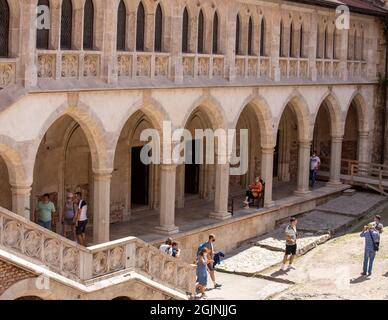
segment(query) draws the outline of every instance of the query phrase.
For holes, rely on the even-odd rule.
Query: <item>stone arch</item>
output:
[[[298,137],[300,141],[304,141],[311,140],[311,135],[310,114],[307,102],[299,92],[295,91],[289,95],[289,96],[286,100],[281,109],[278,120],[275,126],[277,132],[279,127],[281,118],[287,106],[290,105],[293,111],[295,112],[298,124]]]
[[[362,131],[367,132],[369,131],[368,106],[365,99],[359,91],[357,89],[352,95],[347,105],[346,109],[344,113],[344,119],[345,121],[352,103],[356,107],[359,123],[358,131]]]
[[[48,298],[52,293],[49,289],[38,289],[36,285],[37,277],[29,277],[31,278],[24,279],[15,283],[4,291],[0,296],[0,300],[19,300],[22,298],[31,297],[37,298],[37,300],[43,300]]]
[[[112,157],[109,153],[105,139],[107,133],[102,129],[103,125],[101,121],[90,107],[83,103],[78,103],[78,106],[71,106],[63,105],[50,114],[42,126],[39,135],[33,145],[31,158],[35,159],[37,154],[38,149],[45,134],[54,123],[63,116],[67,115],[74,119],[78,123],[85,134],[90,148],[92,159],[92,167],[94,172],[109,170],[112,168]]]
[[[262,146],[274,146],[275,143],[274,140],[273,119],[271,111],[266,101],[262,96],[258,95],[251,95],[246,99],[240,107],[237,115],[233,121],[232,127],[235,128],[240,117],[245,108],[249,105],[252,105],[258,122],[261,138],[261,142]]]

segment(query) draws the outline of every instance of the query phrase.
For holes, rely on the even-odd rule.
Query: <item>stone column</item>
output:
[[[226,30],[225,34],[219,34],[220,40],[222,36],[221,42],[225,41],[226,44],[225,49],[225,65],[226,75],[225,75],[228,80],[234,80],[236,76],[235,69],[235,62],[236,54],[235,50],[236,44],[236,24],[237,10],[236,3],[232,2],[229,2],[227,9]]]
[[[160,233],[168,235],[174,234],[179,232],[179,228],[175,226],[175,197],[176,175],[176,164],[161,164],[160,167],[160,175],[161,179],[160,184],[160,226],[155,227]]]
[[[93,198],[93,230],[94,244],[98,244],[110,241],[109,240],[110,232],[109,228],[110,224],[110,194],[111,176],[111,172],[103,172],[99,173],[94,173],[93,190],[94,197]]]
[[[274,14],[272,17],[272,23],[271,30],[272,28],[271,51],[271,62],[272,66],[271,75],[271,79],[275,81],[280,81],[280,72],[279,61],[280,45],[281,47],[280,40],[280,16],[279,16],[273,12]]]
[[[335,136],[331,137],[331,148],[330,169],[330,179],[328,183],[328,185],[337,185],[341,184],[340,176],[341,172],[342,147],[343,137],[344,136]]]
[[[346,81],[348,80],[348,67],[347,63],[348,53],[348,44],[349,30],[344,29],[339,32],[340,34],[340,50],[339,54],[340,64],[341,76],[341,80]]]
[[[359,132],[358,151],[358,161],[363,162],[370,162],[369,147],[369,132],[367,131],[361,131]],[[365,175],[368,173],[367,170],[367,165],[360,164],[358,173],[361,175]]]
[[[104,43],[103,62],[102,66],[103,72],[102,71],[104,80],[108,83],[116,83],[118,79],[117,68],[118,68],[116,44],[117,32],[117,18],[118,0],[105,0],[103,3],[104,9],[105,21],[103,31],[104,29],[104,35],[103,39]]]
[[[264,147],[260,150],[262,151],[261,168],[261,176],[265,183],[264,198],[264,206],[267,207],[271,207],[274,205],[274,201],[272,200],[273,178],[273,170],[274,152],[274,148],[272,147]]]
[[[183,76],[182,53],[182,30],[183,16],[183,12],[181,4],[177,1],[172,1],[172,14],[171,21],[173,33],[170,42],[171,42],[170,46],[171,56],[171,71],[172,77],[175,83],[183,83]]]
[[[318,47],[317,49],[318,25],[318,17],[316,12],[315,11],[312,15],[311,28],[309,35],[310,35],[309,40],[308,55],[310,63],[310,73],[309,78],[313,81],[317,81],[317,68],[316,63],[317,53]]]
[[[299,141],[299,147],[298,166],[297,185],[297,189],[295,192],[296,195],[304,195],[310,193],[309,186],[310,161],[311,141]]]
[[[216,164],[216,175],[215,198],[215,207],[214,212],[210,213],[210,218],[216,219],[223,220],[227,219],[231,217],[231,215],[228,211],[229,184],[230,165],[228,163],[224,164]]]
[[[29,220],[30,220],[31,216],[30,202],[31,192],[31,186],[29,186],[11,185],[12,199],[12,211],[17,214]]]

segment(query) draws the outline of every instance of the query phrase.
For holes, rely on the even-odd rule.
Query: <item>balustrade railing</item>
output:
[[[0,89],[6,87],[11,84],[15,83],[16,77],[16,59],[0,58]]]

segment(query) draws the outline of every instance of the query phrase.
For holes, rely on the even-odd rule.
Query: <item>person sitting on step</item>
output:
[[[246,192],[246,198],[244,202],[244,208],[249,208],[249,205],[253,205],[255,199],[260,199],[261,195],[262,197],[263,185],[263,181],[260,176],[258,176],[253,183],[248,186],[248,190]]]

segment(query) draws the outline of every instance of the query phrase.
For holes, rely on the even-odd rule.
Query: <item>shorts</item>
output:
[[[295,244],[293,245],[286,245],[286,255],[296,255],[297,247],[297,245]]]
[[[74,223],[73,218],[69,219],[65,218],[64,221],[64,225],[66,225],[70,226],[74,225]]]
[[[214,270],[213,263],[208,263],[207,266],[210,271],[213,271]]]
[[[76,235],[80,235],[85,233],[86,227],[88,221],[86,220],[82,221],[78,221],[77,225],[76,226]]]

